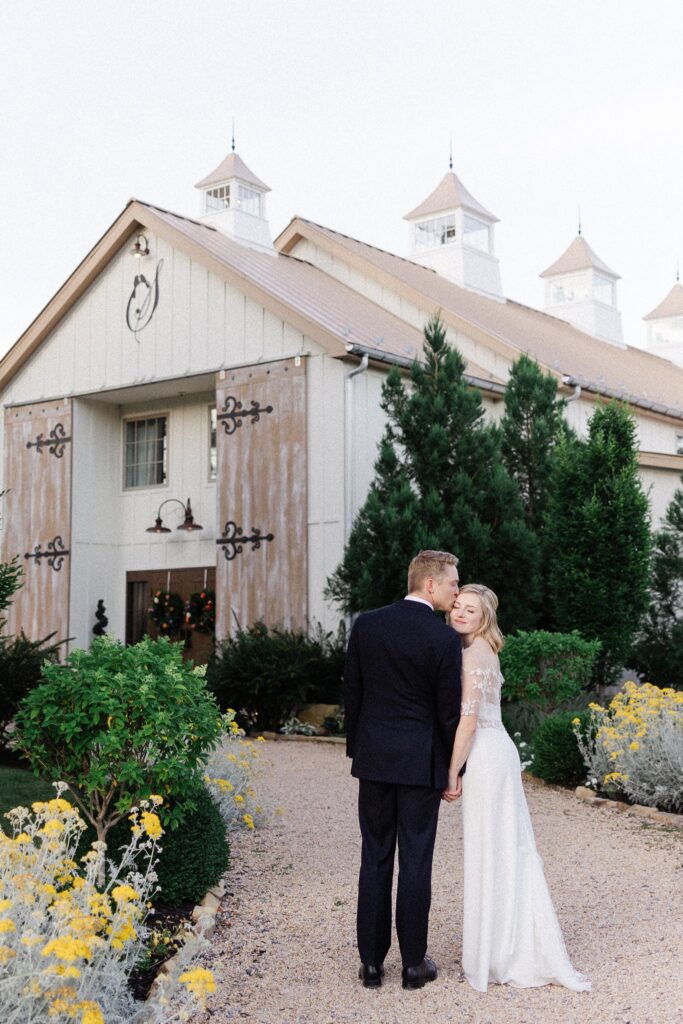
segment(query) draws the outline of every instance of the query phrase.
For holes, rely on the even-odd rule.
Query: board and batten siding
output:
[[[217,620],[216,635],[220,639],[259,620],[289,628],[307,625],[307,516],[306,359],[297,358],[259,366],[244,367],[219,374],[216,381],[217,429],[217,513],[218,517],[216,587]]]
[[[6,405],[64,396],[81,395],[206,372],[214,372],[221,367],[278,359],[306,350],[321,351],[303,333],[154,233],[148,235],[151,255],[141,260],[130,254],[130,239],[120,250],[2,393],[2,402]],[[159,301],[151,322],[136,336],[127,328],[125,314],[136,273],[153,279],[159,264]]]
[[[4,488],[7,492],[3,498],[0,561],[8,562],[18,555],[23,572],[22,584],[5,615],[7,620],[6,633],[15,635],[22,631],[32,640],[41,639],[54,632],[59,641],[69,636],[69,602],[71,554],[72,408],[69,398],[21,406],[5,410],[3,438]]]

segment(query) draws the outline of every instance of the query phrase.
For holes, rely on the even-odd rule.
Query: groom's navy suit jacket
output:
[[[402,601],[361,615],[354,624],[349,640],[344,675],[347,755],[353,759],[352,776],[362,779],[443,789],[447,786],[449,765],[460,712],[461,688],[461,646],[458,634],[444,623],[426,604],[410,600]]]

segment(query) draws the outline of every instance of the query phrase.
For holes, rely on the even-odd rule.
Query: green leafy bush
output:
[[[43,682],[23,700],[17,719],[16,745],[43,779],[64,781],[100,840],[106,841],[107,832],[141,799],[155,793],[174,803],[161,812],[166,826],[179,823],[186,805],[191,807],[197,769],[208,751],[217,744],[223,727],[216,703],[206,688],[202,670],[183,662],[181,646],[172,644],[165,638],[154,640],[148,637],[131,647],[107,637],[95,637],[90,651],[74,650],[64,664],[43,664]]]
[[[561,785],[576,786],[584,782],[587,772],[574,730],[574,723],[578,718],[580,723],[578,728],[584,731],[588,728],[590,717],[589,712],[578,712],[569,710],[555,713],[546,718],[538,727],[533,736],[533,774],[547,782]]]
[[[576,631],[569,633],[553,633],[545,631],[520,632],[508,638],[500,656],[501,667],[506,683],[504,695],[507,700],[524,700],[537,706],[547,713],[554,711],[565,701],[576,697],[590,682],[593,663],[600,649],[599,640],[587,641]]]
[[[581,694],[590,684],[594,662],[600,650],[600,641],[587,641],[576,631],[569,633],[553,633],[540,630],[532,632],[520,632],[507,638],[500,657],[502,672],[505,678],[503,716],[507,728],[529,736],[545,717],[559,709],[580,701]]]
[[[257,622],[246,629],[241,630],[220,645],[207,670],[207,682],[223,710],[236,709],[241,725],[250,730],[278,730],[305,702],[340,704],[346,639],[342,624],[337,633],[325,632],[320,625],[312,633],[267,626],[262,622]]]

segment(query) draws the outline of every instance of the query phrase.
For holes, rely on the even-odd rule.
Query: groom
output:
[[[416,989],[437,978],[437,965],[426,957],[433,853],[442,790],[447,789],[450,758],[460,711],[461,649],[459,635],[433,613],[451,611],[458,593],[457,557],[447,552],[425,550],[412,559],[408,572],[408,596],[394,604],[359,616],[350,634],[344,674],[347,756],[352,757],[352,775],[359,779],[359,817],[362,841],[357,918],[357,939],[361,962],[359,976],[366,987],[379,987],[384,973],[383,962],[391,944],[392,884],[395,848],[398,840],[399,862],[396,925],[403,967],[403,988]]]

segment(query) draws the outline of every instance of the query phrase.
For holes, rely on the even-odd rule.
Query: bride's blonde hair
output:
[[[473,583],[469,583],[460,588],[459,594],[471,593],[476,595],[480,600],[482,608],[482,623],[473,637],[482,636],[497,654],[504,645],[504,637],[498,625],[496,612],[499,602],[496,594],[484,585]]]

